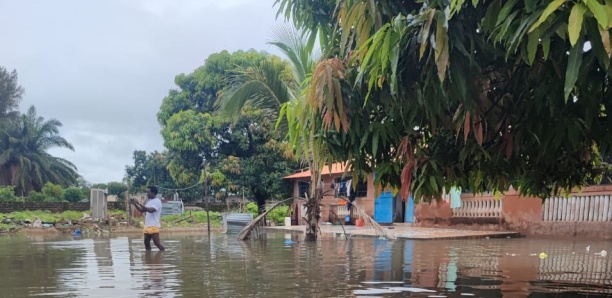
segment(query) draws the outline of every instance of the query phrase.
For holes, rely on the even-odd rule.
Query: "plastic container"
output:
[[[355,220],[355,225],[358,227],[363,227],[365,224],[364,220],[360,218],[359,218]]]

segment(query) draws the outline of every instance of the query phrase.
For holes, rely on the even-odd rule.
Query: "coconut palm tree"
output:
[[[248,105],[269,111],[269,115],[277,119],[277,123],[283,131],[288,131],[289,144],[293,149],[299,159],[308,164],[311,171],[311,183],[310,192],[306,205],[306,218],[307,222],[306,239],[311,240],[317,240],[320,205],[323,194],[320,170],[329,162],[326,148],[320,135],[315,135],[316,127],[321,125],[321,121],[314,118],[316,114],[301,113],[306,104],[313,102],[305,91],[319,58],[314,49],[315,39],[291,27],[281,26],[274,31],[274,39],[271,43],[284,53],[289,60],[292,68],[292,77],[288,80],[283,80],[284,69],[282,64],[277,64],[267,61],[249,68],[239,75],[232,79],[231,87],[221,94],[217,103],[219,112],[233,118],[237,117],[244,106]]]
[[[11,73],[4,67],[0,66],[0,124],[5,123],[8,121],[13,120],[19,116],[18,110],[18,106],[24,91],[17,81],[17,73],[14,69]]]
[[[74,151],[73,146],[65,139],[59,135],[59,127],[63,126],[60,121],[53,119],[46,120],[36,114],[34,105],[28,109],[27,113],[22,115],[7,128],[0,132],[0,185],[14,185],[16,193],[24,196],[33,190],[39,191],[46,182],[65,185],[74,183],[78,177],[75,166],[67,160],[50,155],[47,151],[52,148],[66,148]]]
[[[277,26],[273,32],[273,40],[269,43],[275,46],[285,54],[290,62],[291,69],[287,69],[285,63],[269,59],[249,67],[236,76],[231,78],[230,87],[221,93],[216,104],[219,113],[235,118],[239,115],[243,107],[248,104],[260,109],[266,110],[276,116],[281,106],[285,103],[302,98],[302,91],[309,77],[318,58],[313,52],[314,44],[313,40],[307,40],[305,35],[289,26]],[[292,72],[288,76],[287,71]]]

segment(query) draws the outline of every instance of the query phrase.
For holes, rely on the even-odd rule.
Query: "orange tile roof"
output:
[[[329,166],[324,166],[322,169],[322,175],[340,174],[344,173],[345,168],[345,164],[338,162],[340,163],[334,163],[331,167],[331,172]],[[289,179],[308,178],[312,175],[311,174],[310,170],[306,170],[301,172],[299,172],[282,178],[285,179]]]

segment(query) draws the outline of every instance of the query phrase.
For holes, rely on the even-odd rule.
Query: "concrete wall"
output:
[[[458,222],[453,220],[452,213],[449,203],[444,201],[428,203],[418,203],[415,207],[416,226],[443,227],[463,228],[489,230],[507,230],[516,231],[527,236],[550,236],[612,239],[612,221],[598,222],[576,221],[572,222],[564,221],[542,221],[543,204],[541,198],[521,197],[516,191],[512,190],[507,192],[504,196],[500,196],[502,203],[501,217],[494,223],[490,221],[481,221],[474,219],[468,222]],[[612,186],[608,185],[586,187],[579,192],[571,193],[577,196],[602,195],[612,195]],[[474,194],[462,194],[462,199],[475,198]],[[482,195],[484,199],[493,195]]]
[[[448,202],[442,200],[439,202],[433,201],[430,203],[421,203],[415,204],[415,224],[419,225],[428,226],[446,226],[450,224],[450,219],[452,215],[452,211]]]

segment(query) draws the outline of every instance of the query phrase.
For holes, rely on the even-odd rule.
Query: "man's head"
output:
[[[155,198],[158,193],[158,190],[156,186],[148,186],[146,189],[147,196],[150,200],[151,199]]]

